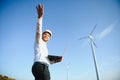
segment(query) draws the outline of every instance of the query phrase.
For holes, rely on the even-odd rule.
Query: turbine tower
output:
[[[69,80],[69,68],[70,64],[69,62],[66,66],[67,72],[67,80]]]
[[[98,71],[98,67],[96,62],[96,58],[95,51],[94,47],[97,47],[94,41],[93,42],[93,38],[92,35],[97,25],[97,23],[92,30],[90,34],[89,32],[89,35],[81,38],[79,40],[87,38],[90,40],[91,48],[93,57],[95,69],[96,70],[96,74],[97,80],[100,80]]]

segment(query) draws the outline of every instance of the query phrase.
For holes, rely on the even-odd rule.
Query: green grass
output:
[[[16,80],[16,79],[8,77],[9,76],[4,76],[0,74],[0,80]]]

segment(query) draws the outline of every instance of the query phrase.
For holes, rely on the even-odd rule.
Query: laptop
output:
[[[62,56],[50,55],[48,55],[48,59],[51,61],[60,62],[64,56],[66,50],[64,50],[64,53],[63,51]]]

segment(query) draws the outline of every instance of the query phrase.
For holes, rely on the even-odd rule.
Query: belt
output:
[[[39,63],[46,66],[50,66],[46,63],[42,62],[33,62],[35,63]]]

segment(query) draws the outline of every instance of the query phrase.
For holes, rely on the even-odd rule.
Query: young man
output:
[[[47,43],[50,39],[52,35],[51,31],[49,30],[47,30],[42,33],[42,22],[44,11],[44,7],[43,5],[39,5],[35,8],[37,8],[38,20],[36,34],[36,36],[34,50],[35,50],[34,53],[35,57],[34,55],[34,63],[32,67],[32,72],[35,78],[35,80],[50,80],[50,73],[48,67],[49,64],[53,64],[54,63],[59,62],[63,59],[59,59],[55,61],[50,61],[48,57],[48,50],[46,45]]]

